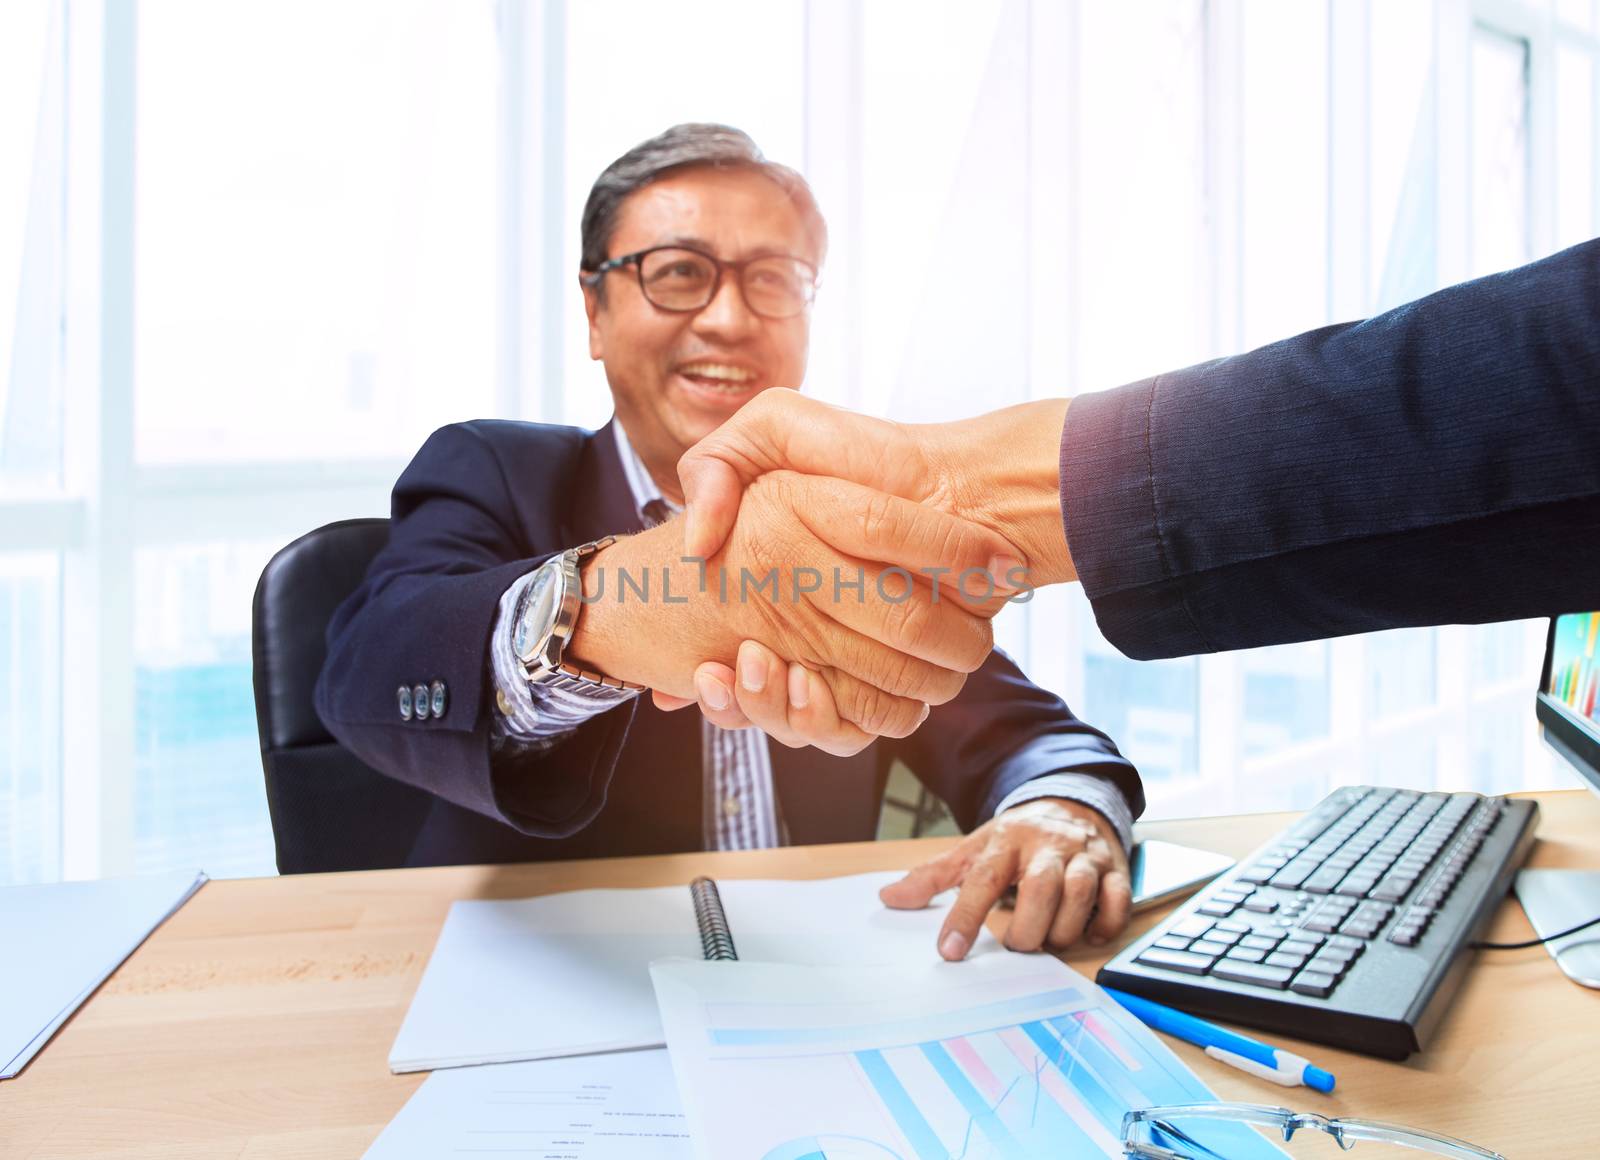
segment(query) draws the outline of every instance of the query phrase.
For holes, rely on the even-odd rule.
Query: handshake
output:
[[[917,729],[933,706],[953,698],[994,647],[990,618],[1010,599],[1025,599],[1035,587],[1074,579],[1061,518],[1057,468],[1067,400],[1032,403],[951,424],[904,425],[845,412],[781,388],[762,392],[684,456],[679,464],[686,516],[618,542],[591,557],[583,570],[585,607],[569,648],[588,667],[650,687],[660,708],[675,709],[697,702],[711,721],[728,728],[756,725],[786,746],[812,745],[839,756],[857,752],[879,736],[902,737]]]

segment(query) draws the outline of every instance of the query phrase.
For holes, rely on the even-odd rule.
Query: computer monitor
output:
[[[1551,621],[1535,709],[1544,741],[1564,758],[1596,794],[1600,794],[1600,611],[1560,615]],[[1518,874],[1515,891],[1539,937],[1547,939],[1600,915],[1600,871],[1525,869]],[[1600,988],[1600,927],[1591,927],[1545,944],[1556,962],[1570,978],[1584,986]]]
[[[1600,612],[1563,614],[1551,620],[1536,708],[1544,741],[1575,768],[1591,788],[1600,795]]]

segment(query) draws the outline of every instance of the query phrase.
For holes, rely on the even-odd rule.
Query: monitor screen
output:
[[[1552,620],[1537,708],[1547,741],[1593,784],[1600,788],[1600,612],[1564,614]]]

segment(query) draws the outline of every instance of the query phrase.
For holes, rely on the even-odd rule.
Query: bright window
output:
[[[1478,275],[1519,266],[1528,260],[1528,43],[1524,40],[1481,28],[1475,30],[1472,45],[1471,165],[1472,215],[1472,270]]]
[[[164,0],[139,6],[137,93],[136,355],[138,459],[151,463],[409,456],[435,426],[484,414],[493,399],[497,286],[498,77],[494,5],[487,0],[299,0],[259,6]]]
[[[44,553],[0,554],[0,884],[50,881],[58,877],[61,830],[60,607],[60,570],[58,556]]]
[[[146,548],[137,553],[135,591],[139,614],[135,643],[136,762],[133,789],[135,859],[141,871],[194,864],[216,876],[274,872],[273,848],[267,816],[251,678],[251,600],[260,572],[280,542],[215,542]]]
[[[1597,185],[1595,174],[1596,144],[1596,68],[1594,54],[1561,44],[1556,59],[1556,228],[1558,245],[1571,245],[1588,239],[1596,235],[1595,208]]]
[[[62,290],[61,155],[64,142],[62,32],[59,6],[47,0],[20,0],[0,5],[0,492],[48,490],[58,482],[61,462],[62,397],[59,370],[59,315]]]

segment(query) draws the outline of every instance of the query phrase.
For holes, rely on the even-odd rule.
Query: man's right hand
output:
[[[1002,578],[1022,561],[1016,548],[999,534],[929,506],[840,480],[779,471],[764,474],[745,487],[730,534],[702,567],[686,557],[682,520],[621,540],[591,558],[583,570],[587,597],[567,652],[586,666],[682,698],[695,698],[694,670],[705,660],[734,665],[741,641],[754,640],[817,678],[826,687],[835,751],[858,749],[872,736],[904,736],[920,725],[929,705],[948,702],[993,649],[989,618],[1004,599],[968,600],[953,580],[968,568]],[[649,576],[649,598],[640,598],[636,587]],[[670,579],[671,603],[664,601],[663,569]],[[622,574],[633,582],[620,600]]]

